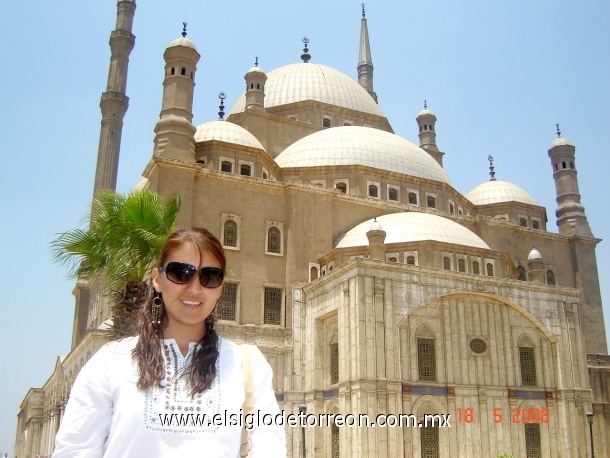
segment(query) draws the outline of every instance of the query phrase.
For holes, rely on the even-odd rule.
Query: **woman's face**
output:
[[[200,339],[205,331],[205,320],[213,311],[222,291],[222,287],[212,288],[204,288],[199,279],[199,270],[203,267],[216,267],[221,268],[221,264],[205,250],[202,254],[196,245],[186,243],[172,251],[165,262],[165,266],[171,262],[179,262],[189,264],[195,267],[198,272],[188,284],[177,284],[169,280],[166,273],[156,268],[152,270],[152,279],[155,290],[162,293],[163,300],[167,316],[167,325],[164,329],[164,337],[192,336],[196,333]]]

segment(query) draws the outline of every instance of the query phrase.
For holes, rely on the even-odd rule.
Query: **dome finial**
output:
[[[255,57],[255,67],[258,67],[258,57]]]
[[[309,52],[308,45],[309,41],[308,37],[304,36],[302,40],[305,46],[303,49],[303,53],[301,56],[302,59],[304,63],[306,63],[311,59],[311,55],[307,52]]]
[[[427,109],[427,102],[428,101],[424,100],[424,109]]]
[[[490,164],[490,177],[491,175],[490,181],[496,181],[494,168],[493,163],[494,158],[492,157],[494,156],[490,155],[488,156],[488,160]]]
[[[365,4],[363,3],[361,4],[362,8],[362,17],[365,18]]]
[[[187,27],[187,22],[183,22],[183,27],[182,36],[185,37],[186,37],[187,33],[186,31]]]
[[[558,138],[561,138],[561,133],[560,128],[558,123],[556,123],[557,133]]]
[[[219,110],[218,114],[219,116],[219,120],[224,120],[224,114],[225,116],[224,109],[224,100],[226,99],[226,95],[224,92],[220,92],[218,96],[220,100]]]

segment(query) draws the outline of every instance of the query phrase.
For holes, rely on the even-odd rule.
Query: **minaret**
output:
[[[385,260],[387,247],[385,244],[386,233],[380,224],[374,217],[374,220],[366,234],[369,242],[368,251],[369,258],[374,259]]]
[[[183,28],[182,37],[175,40],[168,46],[164,54],[165,66],[165,71],[162,107],[160,114],[160,118],[155,127],[154,150],[154,156],[159,156],[186,162],[195,162],[195,138],[196,128],[192,123],[193,114],[192,112],[196,66],[200,57],[195,45],[190,39],[186,38],[186,21]]]
[[[267,75],[265,73],[258,65],[258,56],[255,60],[255,66],[248,70],[244,78],[246,82],[246,104],[245,108],[248,110],[264,111],[265,83],[267,79]]]
[[[363,2],[362,7],[362,14],[360,40],[359,61],[357,69],[358,71],[358,81],[361,86],[365,88],[375,101],[378,102],[376,93],[374,92],[373,85],[373,65],[371,55],[367,23],[365,15],[365,6]]]
[[[436,144],[436,134],[435,123],[437,119],[434,113],[428,109],[426,101],[424,99],[424,110],[420,111],[416,119],[419,129],[420,147],[430,154],[439,164],[442,168],[443,165],[442,160],[444,153],[439,150]]]
[[[561,132],[557,123],[557,137],[551,144],[548,154],[551,160],[556,190],[556,201],[558,205],[556,211],[558,229],[560,234],[565,235],[580,235],[592,237],[593,235],[587,220],[584,207],[580,202],[580,197],[575,164],[575,147],[566,139],[561,137]]]
[[[118,0],[117,5],[117,14],[116,29],[111,33],[109,42],[111,50],[110,66],[106,91],[102,95],[100,103],[102,117],[93,195],[104,189],[110,189],[114,190],[116,186],[123,119],[128,107],[128,98],[125,93],[126,89],[129,56],[135,44],[135,36],[131,33],[136,5],[135,0]]]

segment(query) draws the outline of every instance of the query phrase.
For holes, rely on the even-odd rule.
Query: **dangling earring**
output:
[[[161,322],[163,311],[163,301],[160,293],[154,291],[154,297],[152,301],[151,313],[152,317],[152,323],[154,327],[159,328],[161,327]]]

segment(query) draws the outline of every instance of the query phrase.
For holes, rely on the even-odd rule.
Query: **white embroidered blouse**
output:
[[[209,390],[192,396],[186,378],[180,375],[187,373],[196,344],[191,342],[187,355],[183,357],[174,339],[164,339],[165,380],[143,392],[137,388],[138,370],[131,353],[137,341],[135,337],[105,344],[82,369],[75,382],[56,437],[54,457],[130,457],[165,458],[202,456],[211,457],[238,457],[240,452],[242,412],[245,396],[242,358],[237,344],[219,337],[219,355],[216,376]],[[286,457],[285,429],[269,420],[279,415],[279,408],[272,387],[272,370],[261,352],[256,347],[250,346],[254,397],[254,415],[245,421],[253,426],[250,435],[250,457]]]

